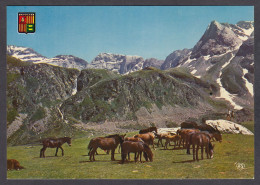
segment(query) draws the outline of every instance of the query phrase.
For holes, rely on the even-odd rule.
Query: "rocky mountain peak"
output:
[[[222,54],[228,51],[229,50],[233,50],[238,49],[241,44],[242,44],[242,40],[238,38],[238,37],[228,25],[223,24],[219,23],[216,21],[212,21],[208,28],[203,35],[199,41],[194,47],[192,51],[191,58],[198,58],[201,56],[205,56],[210,55],[210,56]]]

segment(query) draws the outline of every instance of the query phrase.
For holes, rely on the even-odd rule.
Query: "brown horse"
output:
[[[200,130],[196,129],[180,129],[177,131],[177,135],[180,135],[181,138],[179,142],[179,149],[182,142],[183,146],[184,149],[186,144],[187,147],[188,140],[188,136],[192,133],[196,132],[200,132]]]
[[[141,156],[143,151],[144,155],[145,158],[147,162],[148,160],[149,159],[152,163],[153,159],[153,154],[149,146],[143,142],[138,141],[138,142],[129,141],[125,141],[122,143],[121,150],[122,163],[124,163],[125,160],[127,155],[129,156],[130,151],[131,152],[135,153],[135,163],[140,155],[140,163],[141,161]]]
[[[163,147],[163,145],[162,141],[164,138],[165,140],[167,136],[172,134],[168,133],[163,133],[157,134],[159,133],[154,133],[156,138],[158,138],[157,148],[158,147],[159,147],[160,142],[162,147]]]
[[[114,156],[115,150],[119,144],[122,144],[124,140],[124,135],[120,135],[116,134],[115,135],[111,135],[106,137],[98,137],[91,140],[88,146],[88,148],[90,151],[90,161],[95,161],[95,156],[94,156],[97,149],[98,148],[100,148],[104,150],[111,150],[111,160],[113,161],[115,160]]]
[[[56,138],[58,139],[51,138],[47,138],[42,140],[43,147],[40,151],[40,158],[43,157],[45,157],[45,151],[48,147],[51,148],[56,148],[56,151],[55,156],[57,156],[58,151],[59,147],[62,151],[62,156],[64,156],[64,151],[62,147],[61,146],[65,143],[67,143],[70,147],[71,145],[71,138],[69,137],[65,137],[61,138]]]
[[[201,159],[203,159],[203,150],[205,146],[205,151],[207,155],[207,158],[213,158],[213,153],[214,145],[210,142],[210,138],[207,134],[203,133],[194,133],[190,135],[189,144],[188,142],[188,147],[189,149],[191,144],[193,147],[193,159],[195,162],[195,154],[196,156],[196,160],[200,160],[198,158],[198,151],[201,146]],[[196,148],[196,154],[195,151],[195,146]]]
[[[157,127],[148,127],[150,128],[143,129],[139,131],[139,134],[145,134],[143,133],[153,132],[153,130],[156,134],[157,132]]]
[[[167,149],[168,149],[167,145],[170,144],[171,141],[175,142],[174,143],[174,149],[176,147],[176,143],[177,145],[179,141],[180,141],[181,137],[180,135],[169,135],[165,137],[166,140],[164,148]]]
[[[110,152],[110,150],[103,150],[107,153],[105,154],[109,154]],[[93,148],[90,148],[88,153],[88,157],[89,156],[92,149]],[[94,141],[91,141],[97,138],[92,138],[90,141],[90,143]],[[110,135],[106,136],[104,137],[107,138],[111,137],[111,135]],[[95,153],[97,156],[98,154],[97,149]],[[125,137],[126,133],[125,135],[121,135],[124,137]],[[120,147],[120,146],[119,145],[119,147]]]
[[[11,170],[16,169],[14,170],[26,169],[22,166],[21,166],[19,162],[15,159],[7,159],[7,170]]]
[[[154,146],[154,139],[155,137],[153,133],[151,132],[147,132],[149,133],[142,134],[138,134],[133,137],[137,138],[141,138],[147,145],[153,145],[153,149],[155,149]]]

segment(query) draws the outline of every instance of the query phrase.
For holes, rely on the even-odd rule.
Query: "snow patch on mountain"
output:
[[[254,96],[253,84],[248,81],[245,77],[245,76],[248,72],[248,70],[244,68],[243,69],[243,76],[242,77],[245,82],[245,84],[248,90],[252,97],[253,96]]]
[[[239,110],[243,108],[243,107],[240,106],[235,103],[233,99],[237,96],[235,94],[231,94],[222,86],[221,79],[222,71],[226,66],[230,64],[231,61],[234,57],[233,53],[231,57],[224,65],[223,65],[220,71],[220,73],[218,79],[216,81],[218,84],[220,88],[219,92],[220,94],[217,98],[222,98],[230,102],[231,104],[234,108],[235,109]]]

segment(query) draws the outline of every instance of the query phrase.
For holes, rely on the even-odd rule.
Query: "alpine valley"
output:
[[[236,122],[253,120],[254,114],[254,22],[241,21],[236,24],[220,23],[216,21],[212,21],[196,45],[192,48],[173,51],[163,60],[152,58],[145,59],[140,56],[134,56],[106,53],[101,53],[89,63],[83,59],[70,55],[61,55],[51,58],[44,57],[30,48],[14,46],[7,46],[7,136],[9,145],[23,144],[35,142],[44,137],[59,136],[70,136],[91,135],[99,133],[110,133],[137,130],[148,126],[171,127],[180,125],[183,121],[192,120],[199,122],[203,119],[211,119],[224,118],[228,110],[234,110],[236,115]]]

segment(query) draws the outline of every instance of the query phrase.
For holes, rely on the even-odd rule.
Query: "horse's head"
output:
[[[218,129],[216,125],[215,127],[215,133],[214,131],[213,136],[217,141],[222,142],[222,135],[220,131]]]
[[[67,142],[70,147],[71,145],[71,138],[69,137],[64,137],[65,141],[66,142]]]
[[[214,148],[215,145],[211,145],[213,144],[210,142],[209,143],[209,154],[210,158],[213,158]]]
[[[153,155],[152,151],[148,145],[144,143],[143,142],[144,150],[145,154],[146,152],[147,157],[144,158],[147,158],[148,156],[148,158],[152,163],[153,159]]]

